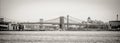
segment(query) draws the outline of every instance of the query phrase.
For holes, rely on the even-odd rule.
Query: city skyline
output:
[[[88,17],[91,17],[92,20],[100,20],[106,22],[113,20],[116,20],[116,16],[117,14],[120,15],[120,4],[119,6],[120,2],[119,4],[120,1],[118,0],[68,0],[70,1],[66,0],[0,0],[0,17],[7,18],[13,21],[21,22],[25,22],[29,21],[34,22],[39,21],[41,19],[47,20],[61,16],[66,16],[66,18],[68,14],[69,15],[82,20],[87,20]]]

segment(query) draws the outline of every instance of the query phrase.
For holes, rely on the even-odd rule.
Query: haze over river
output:
[[[120,32],[116,31],[0,31],[0,43],[120,43]]]

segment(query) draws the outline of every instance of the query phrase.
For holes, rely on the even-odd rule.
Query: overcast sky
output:
[[[99,20],[106,22],[110,21],[111,20],[116,20],[116,16],[118,13],[120,17],[120,1],[118,0],[0,0],[0,17],[3,17],[9,19],[8,21],[15,21],[24,22],[29,21],[34,22],[38,22],[40,18],[44,18],[42,19],[46,20],[54,18],[61,16],[64,16],[69,15],[76,18],[83,20],[85,20],[89,17],[94,20],[94,19]]]

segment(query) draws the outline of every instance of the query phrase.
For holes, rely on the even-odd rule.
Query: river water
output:
[[[120,32],[116,31],[0,31],[0,43],[120,43]]]

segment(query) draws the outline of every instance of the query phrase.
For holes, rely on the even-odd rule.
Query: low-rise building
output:
[[[109,21],[109,23],[112,29],[113,28],[120,28],[120,21]]]

